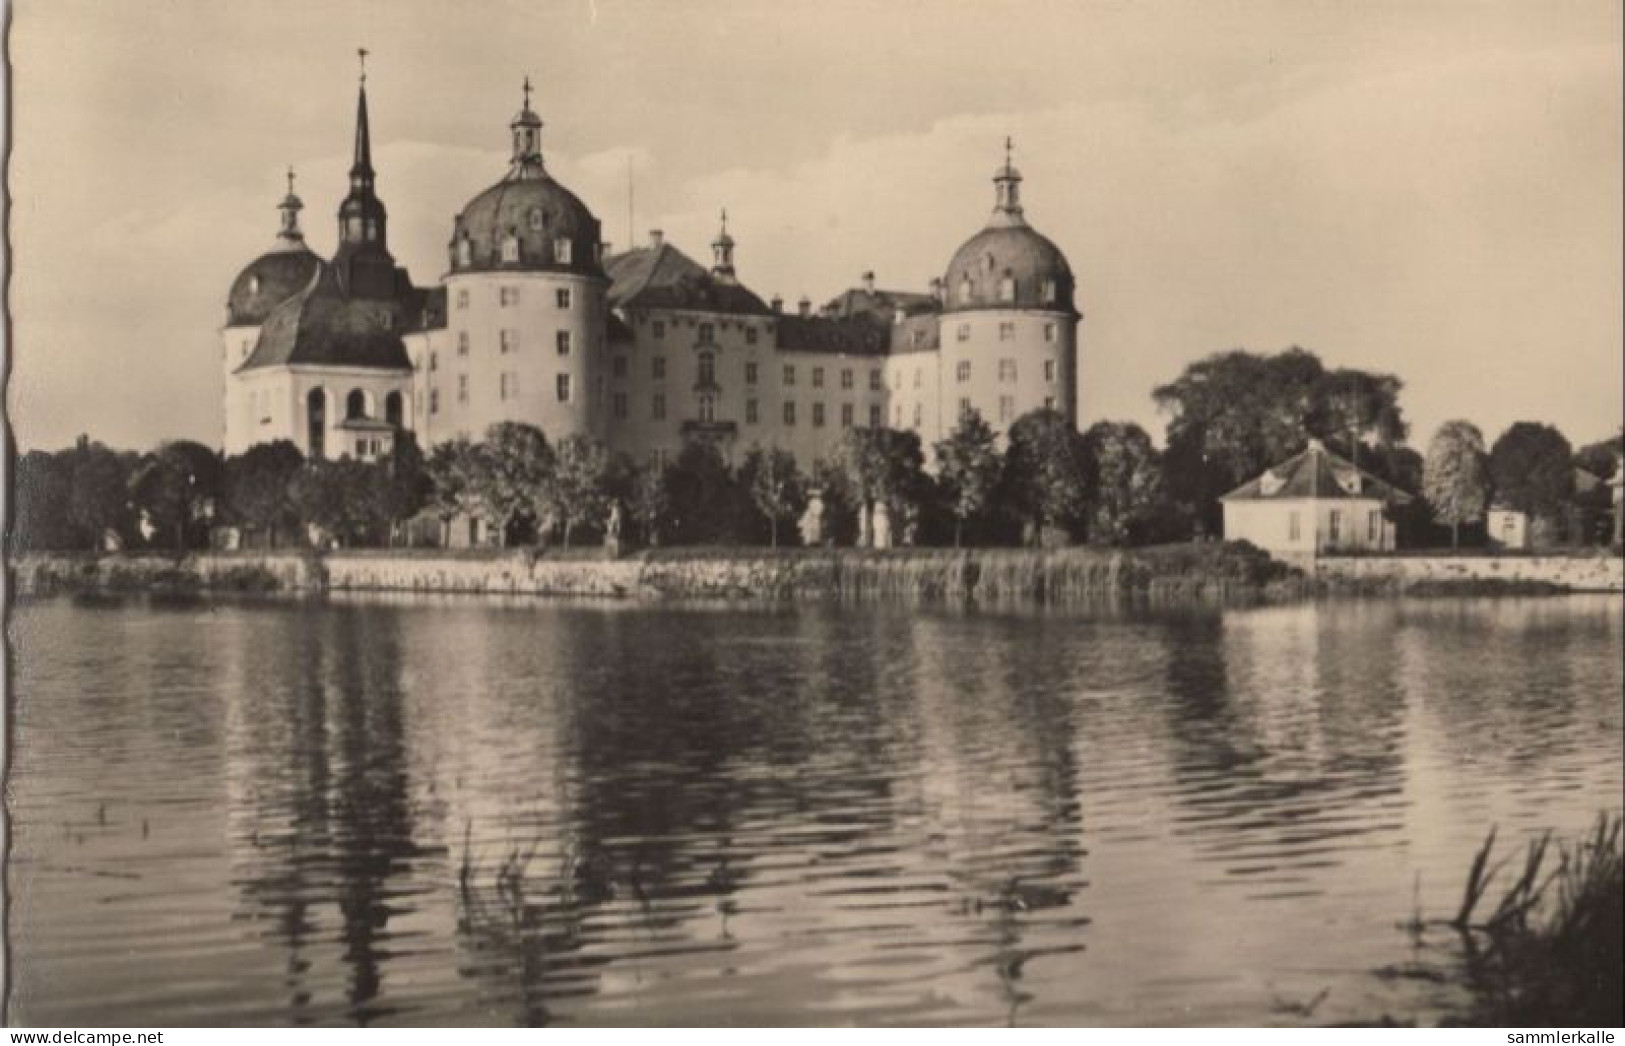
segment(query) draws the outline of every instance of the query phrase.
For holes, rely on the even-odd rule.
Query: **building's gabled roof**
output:
[[[447,325],[447,293],[444,284],[426,288],[413,287],[403,303],[406,322],[405,331],[411,333],[444,329]]]
[[[892,323],[890,330],[890,353],[901,354],[937,351],[940,347],[940,315],[933,311],[907,316],[900,322]]]
[[[604,266],[612,281],[608,294],[611,307],[617,309],[675,309],[732,314],[765,315],[771,311],[759,297],[741,284],[717,279],[707,270],[669,243],[634,249],[606,258]]]
[[[1393,504],[1406,504],[1412,500],[1412,496],[1326,449],[1318,439],[1311,439],[1305,450],[1224,495],[1220,500],[1347,499],[1373,499]]]
[[[857,287],[849,289],[827,303],[820,312],[824,315],[840,318],[869,315],[888,323],[894,322],[899,309],[906,315],[938,312],[941,305],[931,294]]]
[[[263,324],[256,346],[238,370],[243,371],[269,366],[312,365],[411,371],[411,364],[399,334],[400,303],[345,298],[331,268],[323,267],[302,290],[274,309]]]
[[[825,316],[783,315],[777,319],[777,349],[784,351],[816,352],[868,356],[885,356],[890,348],[889,324],[884,324],[869,316],[861,315],[845,319]]]

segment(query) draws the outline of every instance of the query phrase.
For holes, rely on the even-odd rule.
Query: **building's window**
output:
[[[657,356],[651,358],[651,371],[653,379],[658,380],[663,380],[666,375],[666,359],[662,356]]]
[[[794,386],[796,383],[796,369],[794,365],[785,365],[783,369],[783,384],[786,386]]]
[[[999,325],[999,341],[1010,341],[1014,339],[1015,331],[1015,326],[1014,322],[1001,322]]]
[[[971,329],[971,325],[967,323],[961,323],[957,329],[957,340],[964,343],[970,339]]]
[[[398,427],[403,424],[403,397],[399,391],[395,391],[388,394],[385,401],[385,422]]]
[[[698,401],[698,419],[703,423],[715,422],[715,397],[710,394],[702,394]]]
[[[849,428],[853,426],[854,410],[852,403],[843,403],[841,406],[841,426],[844,428]]]
[[[913,410],[913,427],[917,429],[923,425],[923,405],[920,403],[915,403]]]
[[[1381,529],[1381,514],[1379,510],[1370,510],[1368,517],[1368,543],[1375,546],[1378,542]]]
[[[962,418],[969,415],[972,409],[969,397],[961,397],[959,401],[959,416]]]
[[[1056,399],[1052,396],[1046,396],[1044,400],[1044,409],[1049,410],[1056,410]]]
[[[901,390],[903,383],[903,373],[899,370],[893,372],[892,379],[892,388],[895,390]]]
[[[432,372],[436,371],[438,366],[438,357],[436,352],[430,351],[428,358],[428,369]]]
[[[824,387],[824,367],[814,367],[812,370],[812,387],[816,389],[820,389]]]
[[[501,243],[501,260],[505,263],[517,263],[519,259],[519,242],[518,237],[510,233]]]
[[[1054,303],[1057,298],[1057,287],[1055,279],[1051,278],[1047,278],[1042,282],[1041,298],[1044,303]]]
[[[1013,382],[1017,380],[1017,368],[1015,359],[1007,359],[999,360],[999,380],[1002,382]]]
[[[556,264],[566,265],[571,264],[573,253],[572,249],[573,245],[571,240],[565,237],[559,237],[554,240],[554,254]]]
[[[1299,540],[1301,532],[1300,516],[1299,512],[1294,510],[1289,513],[1288,521],[1289,523],[1289,540],[1295,542]]]
[[[612,358],[612,373],[615,378],[625,378],[627,374],[627,357],[618,355]]]
[[[511,329],[503,329],[500,333],[500,351],[504,354],[517,351],[519,343],[519,334],[517,330]]]
[[[971,377],[971,362],[967,360],[963,360],[958,362],[956,369],[956,378],[959,383],[968,382]]]
[[[787,426],[794,426],[796,423],[796,406],[794,401],[786,401],[783,405],[783,424]]]
[[[571,376],[568,374],[559,374],[556,378],[556,394],[558,402],[565,403],[570,402],[571,396]]]
[[[746,345],[753,346],[757,344],[758,336],[758,331],[756,327],[747,325],[744,329]]]
[[[848,390],[852,389],[854,384],[853,373],[850,368],[843,368],[841,372],[841,389]]]
[[[1015,281],[1012,276],[1007,274],[1000,280],[999,287],[999,300],[1002,302],[1013,302],[1015,298]]]
[[[922,382],[922,371],[920,368],[916,368],[913,373],[913,387],[917,389],[921,388]]]
[[[456,307],[459,309],[466,309],[469,304],[469,293],[468,289],[464,288],[458,290],[456,296]]]
[[[698,384],[705,386],[715,385],[715,355],[711,352],[701,352],[698,357]]]
[[[1044,363],[1044,377],[1046,382],[1053,382],[1056,380],[1057,368],[1057,364],[1055,360],[1046,360]]]
[[[651,332],[653,337],[657,339],[663,338],[665,333],[665,323],[661,320],[653,320],[651,327]]]
[[[925,331],[921,330],[914,330],[911,334],[911,342],[914,347],[919,347],[924,345],[925,341]]]
[[[366,407],[366,395],[359,389],[354,389],[346,397],[346,419],[359,419],[367,416]]]
[[[1007,395],[1001,395],[999,401],[999,421],[1002,423],[1007,423],[1011,421],[1014,416],[1014,397]]]
[[[666,417],[666,398],[664,393],[656,393],[653,398],[652,405],[652,419],[658,421],[663,421]]]
[[[1045,341],[1049,343],[1053,343],[1057,341],[1058,333],[1058,327],[1056,323],[1051,322],[1045,324],[1044,331]]]
[[[470,347],[470,334],[466,331],[458,332],[457,350],[457,354],[462,357],[468,356]]]
[[[872,391],[880,391],[883,387],[882,371],[879,368],[869,370],[869,389]]]
[[[468,403],[469,384],[467,374],[458,375],[458,393],[457,397],[459,403]]]
[[[1328,525],[1329,546],[1335,546],[1340,542],[1342,526],[1342,513],[1340,509],[1332,509],[1329,514]]]
[[[569,309],[572,303],[571,288],[557,288],[555,294],[556,306],[561,309]]]
[[[364,439],[358,439],[356,442],[356,456],[363,459],[367,457],[368,447],[368,441]]]
[[[755,399],[750,399],[746,401],[745,419],[747,424],[757,424],[759,419],[758,406],[758,401]]]
[[[894,425],[899,429],[903,428],[904,405],[899,402],[895,407],[894,414],[895,418]]]
[[[500,375],[500,400],[518,399],[518,375],[513,372],[505,372]]]
[[[812,423],[814,427],[823,427],[825,423],[825,411],[823,402],[817,402],[812,405]]]
[[[431,389],[429,392],[429,414],[438,414],[439,410],[439,404],[438,389]]]
[[[558,331],[556,334],[556,347],[558,356],[568,356],[571,352],[571,331]]]
[[[972,284],[968,277],[961,280],[959,287],[959,299],[961,303],[967,303],[971,301],[972,295]]]
[[[877,428],[881,427],[882,421],[882,407],[878,404],[871,404],[869,407],[869,421],[868,423],[870,428]]]
[[[612,406],[613,416],[619,420],[624,420],[627,416],[627,405],[628,403],[627,394],[623,392],[615,392],[612,396]]]
[[[754,385],[758,383],[758,364],[754,361],[747,361],[745,365],[745,382],[749,385]]]
[[[713,324],[708,322],[703,322],[698,325],[698,342],[701,344],[710,344],[714,343],[714,333],[715,329]]]
[[[519,290],[517,287],[505,286],[500,288],[499,299],[501,307],[513,307],[518,303],[519,297]]]

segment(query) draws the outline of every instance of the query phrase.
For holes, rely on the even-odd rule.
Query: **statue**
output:
[[[803,545],[807,547],[815,547],[823,543],[824,539],[823,527],[824,507],[821,488],[814,487],[809,490],[807,504],[798,525]]]
[[[884,501],[877,501],[873,509],[872,536],[872,547],[879,549],[886,549],[892,547],[892,530],[890,509]]]
[[[612,558],[618,557],[620,548],[620,538],[622,523],[622,512],[620,502],[616,500],[611,500],[605,531],[605,537],[604,541],[605,549]]]

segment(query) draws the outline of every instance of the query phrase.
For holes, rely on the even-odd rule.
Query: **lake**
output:
[[[27,1025],[358,1024],[1290,1024],[1378,1019],[1434,1021],[1462,1001],[1451,984],[1394,971],[1449,963],[1449,941],[1403,930],[1411,914],[1452,915],[1474,851],[1492,825],[1508,840],[1585,827],[1622,792],[1622,607],[1618,597],[1356,601],[1244,609],[957,610],[884,606],[662,605],[455,598],[205,601],[43,599],[13,605],[9,1020]]]

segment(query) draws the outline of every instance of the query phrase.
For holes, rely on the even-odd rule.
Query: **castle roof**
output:
[[[672,245],[663,242],[658,245],[626,251],[606,259],[604,268],[613,281],[607,295],[612,309],[661,308],[750,315],[767,315],[771,311],[756,294],[737,282],[719,280],[710,272]]]
[[[884,356],[890,348],[891,340],[888,324],[868,315],[848,317],[784,315],[777,318],[777,349],[784,351],[816,352],[866,356]]]
[[[1305,450],[1243,484],[1222,497],[1220,501],[1307,499],[1372,499],[1394,504],[1407,504],[1413,499],[1410,495],[1326,449],[1319,439],[1311,439]]]
[[[330,267],[323,267],[305,287],[273,310],[264,323],[254,350],[239,368],[238,372],[271,366],[308,365],[411,371],[411,364],[399,334],[402,303],[345,297]]]

